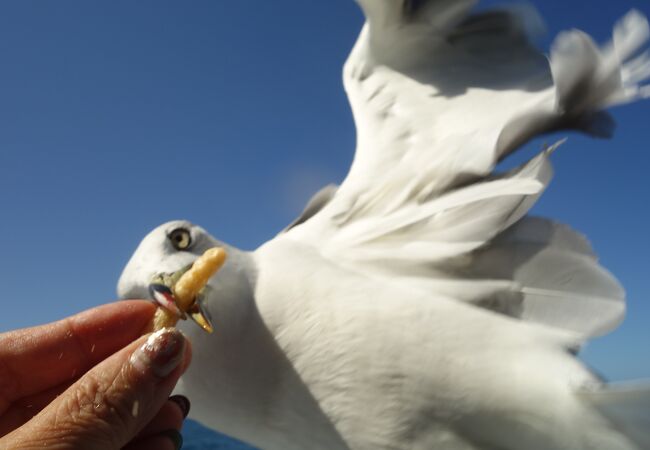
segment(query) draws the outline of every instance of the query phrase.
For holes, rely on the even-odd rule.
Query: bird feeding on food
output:
[[[149,328],[154,331],[175,325],[179,319],[186,319],[188,314],[203,330],[209,333],[213,333],[213,327],[208,316],[203,309],[200,298],[209,280],[223,264],[226,258],[226,251],[221,248],[211,248],[204,253],[191,264],[171,274],[160,273],[155,275],[149,287],[149,291],[152,298],[160,307],[156,312]],[[178,243],[182,246],[186,245]]]

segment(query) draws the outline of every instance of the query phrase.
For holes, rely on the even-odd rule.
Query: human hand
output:
[[[149,336],[139,337],[154,314],[155,306],[145,301],[125,301],[95,308],[52,324],[0,334],[0,449],[29,449],[33,448],[114,450],[119,449],[174,449],[180,446],[180,428],[190,406],[183,397],[167,400],[179,378],[190,363],[191,347],[178,330],[167,329]]]

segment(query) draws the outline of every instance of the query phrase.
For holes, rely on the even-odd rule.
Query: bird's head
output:
[[[196,300],[193,310],[178,310],[173,290],[175,283],[180,277],[206,250],[216,247],[228,247],[215,239],[203,229],[186,221],[172,221],[155,228],[141,242],[124,269],[118,283],[118,296],[123,299],[150,298],[180,317],[185,318],[185,312],[203,328],[210,331],[212,327],[209,313],[203,305],[211,288],[206,286],[207,291],[202,292]],[[212,284],[218,283],[215,279]]]

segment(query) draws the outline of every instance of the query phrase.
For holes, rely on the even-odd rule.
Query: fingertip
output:
[[[71,318],[80,326],[86,323],[92,323],[104,320],[113,320],[115,321],[141,319],[150,319],[155,312],[156,307],[152,302],[144,300],[123,300],[112,302],[89,309],[78,314]]]
[[[149,323],[154,315],[157,307],[154,303],[148,300],[140,299],[142,300],[121,300],[108,305],[117,305],[127,314],[138,318],[145,321],[144,325],[141,329],[141,334]]]
[[[137,348],[132,354],[130,358],[130,364],[136,371],[146,376],[152,375],[160,380],[166,379],[184,365],[187,346],[187,340],[181,332],[174,328],[164,328],[148,336],[145,343]],[[174,375],[180,376],[180,372]]]
[[[107,304],[88,310],[64,320],[58,328],[60,334],[65,335],[70,332],[77,336],[77,341],[81,342],[86,347],[86,353],[100,361],[141,335],[153,316],[156,308],[151,302],[140,300],[130,300]]]
[[[189,339],[185,338],[184,358],[183,359],[181,366],[181,374],[185,372],[188,368],[191,363],[193,355],[192,345]]]
[[[184,419],[187,417],[191,408],[191,402],[186,396],[177,394],[170,397],[169,399],[172,403],[176,404],[180,411]]]
[[[118,300],[114,302],[107,303],[106,305],[120,305],[124,308],[129,309],[136,311],[142,310],[151,312],[151,313],[155,312],[157,307],[152,301],[145,299],[131,299],[127,300]]]

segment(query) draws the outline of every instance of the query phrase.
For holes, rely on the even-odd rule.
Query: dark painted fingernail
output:
[[[166,430],[160,433],[159,434],[163,436],[168,437],[172,442],[176,450],[180,450],[182,448],[183,442],[183,438],[180,432],[174,429],[169,429],[171,430]]]
[[[174,395],[169,398],[169,400],[177,404],[181,410],[183,414],[183,417],[186,418],[190,412],[191,404],[190,400],[186,397],[182,395]]]
[[[173,328],[166,328],[152,334],[143,345],[132,354],[131,359],[131,364],[137,369],[144,373],[151,370],[158,378],[163,378],[169,375],[182,362],[185,346],[185,340],[181,332]]]

